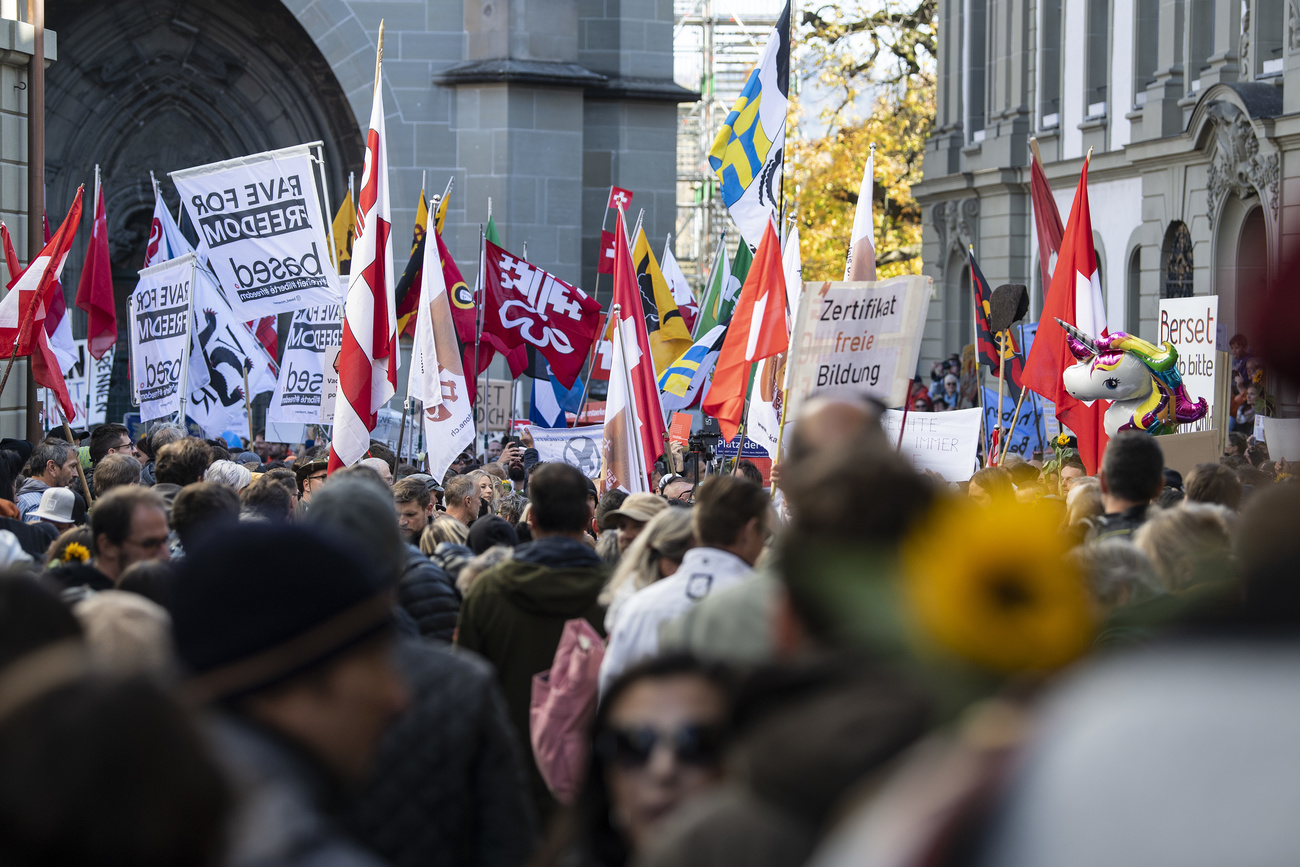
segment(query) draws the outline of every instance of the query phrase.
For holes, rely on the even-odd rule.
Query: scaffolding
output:
[[[726,229],[728,250],[733,255],[740,238],[719,196],[717,179],[706,157],[716,135],[734,105],[780,13],[781,4],[740,3],[735,0],[674,0],[675,25],[674,36],[675,79],[679,84],[702,93],[699,102],[681,105],[678,114],[675,254],[686,276],[698,284],[704,282],[720,232]],[[763,5],[775,6],[770,12],[748,10]]]

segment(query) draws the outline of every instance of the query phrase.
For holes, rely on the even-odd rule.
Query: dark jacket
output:
[[[925,733],[931,717],[927,701],[909,685],[854,657],[821,657],[765,666],[748,677],[737,702],[738,737],[726,760],[730,783],[691,802],[689,807],[672,816],[654,848],[637,861],[637,867],[739,865],[763,867],[795,867],[805,863],[842,801]]]
[[[1092,519],[1092,530],[1089,541],[1100,541],[1105,539],[1114,538],[1126,539],[1132,536],[1136,531],[1146,520],[1148,506],[1144,504],[1135,506],[1121,512],[1105,514]]]
[[[603,634],[603,607],[596,600],[609,574],[591,546],[568,537],[549,536],[516,548],[513,558],[479,575],[463,600],[458,625],[457,644],[485,656],[495,667],[513,725],[530,757],[529,714],[533,675],[550,669],[566,620],[583,617]],[[530,776],[543,819],[553,804],[533,761],[529,761]]]
[[[396,591],[399,605],[414,619],[422,637],[452,642],[461,601],[460,594],[448,573],[417,549],[407,545],[407,560]]]
[[[471,867],[512,867],[525,863],[536,839],[536,821],[525,785],[523,761],[490,667],[476,656],[416,640],[400,642],[395,658],[411,692],[411,704],[386,733],[368,783],[343,804],[339,821],[358,841],[398,867],[444,864]]]
[[[228,867],[382,867],[382,860],[346,839],[324,812],[324,806],[335,790],[326,773],[299,748],[273,733],[239,718],[222,714],[212,718],[208,731],[217,758],[226,771],[234,792],[236,807],[229,835]]]
[[[38,567],[43,567],[45,563],[45,555],[50,545],[58,537],[58,531],[53,525],[46,522],[26,524],[13,517],[0,517],[0,530],[8,530],[14,534],[23,550],[34,559]]]

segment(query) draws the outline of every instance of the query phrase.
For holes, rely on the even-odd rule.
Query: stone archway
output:
[[[65,0],[50,6],[47,24],[59,34],[59,60],[49,67],[47,82],[47,203],[52,220],[58,220],[80,184],[86,184],[89,209],[95,163],[101,165],[120,326],[125,327],[125,301],[141,264],[154,202],[149,174],[152,169],[174,214],[178,201],[165,173],[188,166],[311,141],[324,141],[331,212],[346,185],[349,171],[360,172],[363,140],[347,96],[315,43],[280,0],[225,0],[218,4],[180,0]],[[82,236],[72,250],[64,279],[69,296],[78,279],[86,241]],[[111,416],[126,410],[125,385],[109,399]],[[117,359],[123,370],[114,382],[126,383],[124,349]],[[84,331],[84,316],[74,313],[76,334]]]

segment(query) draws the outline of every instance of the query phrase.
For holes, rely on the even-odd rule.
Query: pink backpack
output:
[[[588,756],[589,727],[597,706],[599,673],[605,650],[603,639],[585,618],[566,621],[550,670],[533,676],[530,710],[530,738],[536,763],[549,789],[562,804],[571,804],[580,790]]]

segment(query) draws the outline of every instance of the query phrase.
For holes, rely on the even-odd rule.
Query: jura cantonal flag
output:
[[[873,281],[877,279],[874,244],[874,226],[872,210],[872,197],[874,185],[874,160],[875,150],[873,146],[870,150],[860,187],[851,234],[844,275],[844,280],[856,282]]]
[[[788,0],[770,35],[760,59],[748,78],[734,107],[727,117],[708,154],[709,163],[720,180],[722,197],[743,238],[749,243],[762,238],[767,222],[779,212],[789,88],[790,33],[790,4]]]
[[[352,464],[364,457],[370,446],[370,434],[376,425],[378,411],[395,395],[398,364],[396,318],[393,292],[393,258],[383,102],[377,65],[370,129],[367,136],[364,168],[359,196],[358,233],[352,252],[352,266],[345,303],[342,343],[338,358],[339,387],[328,467],[330,472]]]
[[[751,365],[757,361],[788,350],[789,339],[785,310],[786,300],[785,281],[780,244],[770,219],[752,267],[747,276],[729,326],[708,393],[701,402],[702,412],[717,418],[724,438],[729,442],[736,436],[743,413]]]
[[[1107,438],[1103,425],[1104,401],[1083,402],[1071,397],[1062,383],[1062,372],[1076,362],[1067,344],[1067,335],[1057,322],[1058,318],[1092,337],[1106,334],[1106,322],[1094,249],[1087,190],[1088,159],[1085,160],[1064,234],[1061,249],[1046,297],[1037,332],[1021,375],[1022,384],[1054,403],[1057,417],[1077,436],[1079,455],[1090,475],[1097,471]]]
[[[95,206],[91,239],[88,244],[75,302],[77,306],[88,314],[87,345],[90,355],[98,359],[115,344],[118,334],[107,231],[106,211],[98,166],[96,166],[95,189]]]

